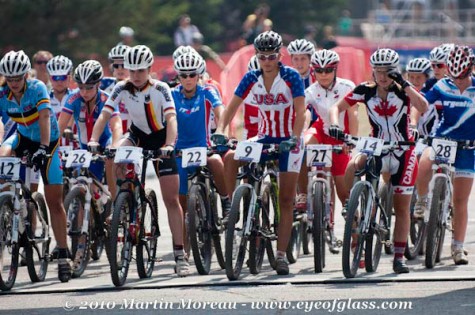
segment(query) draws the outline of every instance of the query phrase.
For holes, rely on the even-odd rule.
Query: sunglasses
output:
[[[87,90],[87,91],[91,90],[95,88],[95,85],[93,84],[91,85],[78,85],[78,88],[81,90]]]
[[[53,75],[55,76],[51,76],[52,81],[63,81],[67,80],[68,76],[69,75]]]
[[[446,65],[442,63],[438,63],[440,64],[431,64],[432,68],[437,68],[441,69],[446,67]]]
[[[333,73],[335,69],[336,68],[315,68],[315,72],[320,74],[327,73],[325,74]]]
[[[259,60],[264,61],[268,60],[271,61],[276,60],[278,57],[279,53],[275,53],[268,55],[262,54],[258,54],[256,55]]]
[[[179,74],[179,77],[183,79],[185,79],[189,77],[190,78],[195,78],[197,75],[197,73],[193,73],[189,74]]]
[[[35,64],[39,65],[44,64],[45,64],[45,65],[49,62],[45,60],[38,60],[34,62],[36,63]]]
[[[14,83],[21,82],[24,78],[23,74],[22,76],[10,77],[5,77],[5,80],[10,83]]]
[[[112,65],[114,69],[124,68],[124,64],[114,64]]]

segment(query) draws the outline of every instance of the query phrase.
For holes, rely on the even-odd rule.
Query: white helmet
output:
[[[253,55],[250,60],[248,64],[248,71],[259,70],[260,68],[260,66],[256,55]]]
[[[399,56],[397,52],[391,49],[383,48],[384,49],[379,49],[374,52],[371,56],[370,59],[370,63],[372,67],[389,67],[394,68],[398,66],[399,62]]]
[[[340,61],[339,56],[335,51],[331,50],[322,49],[317,51],[312,55],[311,60],[313,66],[317,68],[336,67]]]
[[[449,74],[454,78],[462,77],[467,74],[471,72],[473,62],[472,58],[473,54],[472,50],[467,46],[454,46],[450,52],[447,59],[447,65]]]
[[[31,69],[31,65],[30,61],[28,57],[23,50],[16,52],[12,50],[3,57],[0,62],[0,74],[1,74],[7,77],[13,77],[23,75],[27,73]]]
[[[95,60],[88,60],[78,65],[79,66],[75,70],[74,75],[74,79],[77,83],[82,84],[94,84],[100,81],[103,76],[103,72],[101,64]]]
[[[174,62],[174,69],[179,73],[194,73],[203,74],[199,72],[205,67],[205,62],[203,58],[198,54],[194,53],[185,53],[187,54],[180,55]]]
[[[197,51],[191,46],[182,46],[184,45],[180,46],[173,52],[173,60],[176,60],[180,55],[188,53],[197,53]]]
[[[134,30],[130,27],[126,26],[122,26],[119,31],[119,35],[122,37],[134,36]]]
[[[454,45],[455,44],[441,44],[431,50],[429,58],[432,63],[441,63],[446,64],[448,55],[451,50],[453,49]]]
[[[313,44],[309,41],[305,39],[298,39],[289,43],[287,49],[290,55],[304,54],[313,55],[315,51],[315,48]]]
[[[415,73],[422,73],[427,75],[430,73],[431,69],[431,63],[429,59],[425,58],[415,58],[411,60],[410,60],[406,67],[406,71],[408,72]]]
[[[146,69],[152,66],[154,59],[153,54],[147,46],[143,45],[137,45],[128,49],[124,57],[124,69],[135,70]]]
[[[111,49],[108,55],[108,58],[110,62],[113,62],[115,60],[124,60],[124,58],[125,54],[130,47],[126,45],[117,45]]]
[[[68,58],[64,56],[60,55],[58,55],[49,60],[46,66],[48,71],[49,75],[54,76],[58,76],[67,75],[71,74],[71,71],[73,66],[72,61]]]

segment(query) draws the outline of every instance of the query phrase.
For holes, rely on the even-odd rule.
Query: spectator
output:
[[[121,40],[117,45],[122,45],[133,46],[134,36],[134,30],[130,27],[126,26],[122,26],[119,31],[119,33]]]
[[[244,22],[242,27],[243,33],[242,37],[245,39],[247,44],[252,44],[257,36],[261,33],[265,31],[266,26],[272,28],[272,21],[268,17],[270,11],[270,7],[266,4],[261,4],[255,9],[254,13],[249,15]]]
[[[351,17],[351,13],[348,9],[344,9],[346,10],[343,10],[341,16],[338,21],[338,29],[339,35],[346,36],[348,36],[352,34],[353,28],[353,22]]]
[[[303,38],[308,41],[309,41],[314,44],[315,47],[317,47],[317,43],[316,43],[315,39],[317,32],[316,28],[314,25],[310,25],[310,24],[305,26],[305,31],[304,36]]]
[[[41,50],[34,54],[32,58],[33,64],[33,69],[31,72],[32,78],[35,78],[43,82],[47,87],[48,93],[52,90],[52,86],[46,66],[49,60],[53,58],[52,52]]]
[[[212,48],[206,45],[203,45],[204,38],[202,34],[198,32],[198,33],[193,34],[192,41],[192,47],[206,60],[212,59],[220,68],[222,70],[224,70],[226,65],[216,52],[213,51]]]
[[[324,26],[323,31],[324,36],[323,38],[320,46],[324,49],[326,49],[328,50],[338,46],[338,45],[334,36],[333,31],[333,27],[329,25],[325,25],[327,26]]]
[[[183,46],[187,46],[192,44],[193,35],[196,33],[200,33],[200,32],[197,26],[191,24],[191,18],[186,14],[180,17],[179,21],[179,25],[174,34],[174,42],[176,47]]]

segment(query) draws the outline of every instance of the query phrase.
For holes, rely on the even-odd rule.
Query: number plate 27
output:
[[[311,167],[315,166],[332,167],[332,145],[306,145],[307,162],[307,166]]]

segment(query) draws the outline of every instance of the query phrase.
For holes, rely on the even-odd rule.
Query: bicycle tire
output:
[[[78,238],[83,236],[79,233],[81,233],[82,227],[82,220],[78,223],[78,211],[82,210],[84,216],[85,204],[85,195],[86,193],[83,187],[75,187],[70,190],[64,201],[64,207],[67,213],[70,211],[76,211],[75,220],[77,224],[73,224],[74,230],[72,231],[72,235],[70,235],[71,243],[71,249],[72,257],[73,261],[76,261],[76,254],[78,247]],[[80,258],[80,262],[77,268],[73,268],[72,273],[72,278],[77,278],[81,276],[84,272],[88,264],[90,257],[91,234],[92,230],[93,222],[93,216],[90,216],[89,223],[88,231],[88,235],[85,236],[86,238],[84,245],[84,255]],[[72,209],[69,207],[75,205],[79,205],[80,209]],[[92,212],[91,209],[88,211]]]
[[[267,245],[267,238],[263,235],[271,233],[271,227],[269,219],[269,211],[268,207],[262,207],[262,200],[264,196],[270,193],[270,183],[262,184],[261,193],[261,206],[259,210],[259,214],[255,218],[254,224],[257,228],[255,232],[251,234],[250,240],[249,251],[249,266],[251,274],[259,274],[261,270]]]
[[[108,231],[106,231],[107,225],[106,227],[105,222],[110,215],[111,211],[112,203],[111,199],[108,197],[106,204],[102,204],[103,212],[95,215],[95,224],[94,228],[95,230],[92,238],[91,247],[91,258],[95,261],[99,260],[104,250],[107,252],[108,235]],[[99,233],[99,228],[101,230]]]
[[[274,270],[276,266],[275,262],[276,260],[277,244],[278,232],[278,228],[280,217],[277,188],[278,187],[271,182],[267,182],[263,184],[264,189],[262,190],[261,199],[261,207],[268,215],[270,225],[269,230],[271,237],[267,241],[266,251],[269,263]]]
[[[115,203],[111,224],[111,229],[109,251],[109,262],[111,270],[111,276],[113,284],[118,287],[123,285],[126,280],[132,256],[133,244],[129,229],[130,219],[130,215],[133,210],[133,194],[129,191],[121,191],[117,196]],[[118,249],[118,245],[122,245],[119,251]]]
[[[234,193],[226,231],[225,248],[226,275],[229,280],[233,281],[238,279],[240,275],[244,261],[247,249],[248,237],[243,235],[247,224],[247,216],[249,208],[249,202],[251,195],[251,188],[247,186],[239,186]],[[236,243],[236,253],[234,249],[234,243]],[[239,240],[236,239],[240,236]]]
[[[158,218],[157,199],[155,192],[151,189],[147,189],[145,193],[146,197],[142,206],[140,220],[140,230],[139,241],[136,247],[136,261],[139,278],[151,278],[156,261],[157,247]]]
[[[378,267],[383,247],[380,233],[377,232],[374,228],[375,224],[387,229],[386,223],[383,217],[384,214],[380,211],[384,211],[381,207],[377,207],[376,212],[372,213],[371,228],[366,236],[365,245],[365,268],[367,272],[376,272]]]
[[[3,291],[9,291],[15,283],[18,269],[19,251],[19,242],[13,244],[11,241],[12,234],[13,218],[13,204],[11,195],[0,196],[0,262],[0,289]],[[19,236],[19,240],[20,242],[20,234]]]
[[[292,230],[291,231],[291,235],[288,246],[286,250],[286,255],[290,265],[296,263],[300,254],[300,250],[302,246],[302,226],[300,220],[297,219],[297,220],[293,222]]]
[[[443,247],[444,239],[445,237],[446,225],[442,225],[442,227],[441,231],[439,244],[437,249],[437,253],[435,262],[438,263],[439,263],[441,259],[441,255]],[[449,200],[452,200],[451,196]]]
[[[415,186],[411,200],[410,217],[410,228],[409,235],[404,255],[408,260],[414,260],[423,250],[423,246],[425,238],[426,229],[426,225],[423,219],[415,219],[413,215],[414,211],[414,207],[417,199],[417,190]]]
[[[427,226],[426,246],[425,263],[426,268],[432,269],[436,262],[436,257],[440,242],[444,242],[441,239],[441,234],[443,229],[441,216],[442,214],[442,207],[444,203],[446,184],[446,179],[441,177],[435,179],[435,180],[430,208],[430,213],[429,220]]]
[[[308,220],[308,219],[302,222],[303,225],[302,230],[302,251],[303,255],[307,255],[311,254],[311,250],[310,249],[311,245],[310,242],[312,239],[313,238],[308,235],[312,233],[311,225],[309,225]]]
[[[33,242],[27,242],[25,249],[26,260],[29,276],[32,282],[40,282],[45,280],[49,262],[49,246],[51,238],[45,238],[49,233],[50,224],[45,200],[42,194],[37,192],[34,192],[31,197],[28,214],[28,219],[32,228],[36,227],[35,231],[31,230],[30,231],[29,239]],[[35,215],[31,212],[34,211]]]
[[[379,188],[380,203],[382,207],[386,214],[387,218],[388,224],[387,224],[389,232],[385,240],[383,241],[387,241],[391,240],[391,229],[392,225],[393,207],[393,194],[389,190],[389,185],[385,183]],[[394,253],[394,246],[392,241],[390,245],[384,244],[384,250],[386,254],[391,255]]]
[[[217,205],[218,199],[218,195],[215,190],[211,190],[211,196],[210,205],[213,217],[213,221],[214,223],[212,235],[214,248],[216,257],[219,265],[221,269],[226,269],[225,263],[225,259],[223,250],[224,240],[224,236],[222,232],[222,223],[219,219],[218,209]]]
[[[352,250],[353,222],[356,222],[356,228],[360,233],[363,215],[361,209],[365,208],[367,202],[370,202],[368,186],[363,182],[357,182],[353,188],[352,188],[348,204],[343,241],[342,262],[343,273],[346,278],[354,278],[358,270],[361,257],[364,246],[365,239],[365,235],[359,233],[358,238],[354,244],[354,253]]]
[[[321,273],[325,266],[325,245],[326,241],[325,236],[324,220],[325,206],[325,192],[324,194],[325,187],[322,182],[316,181],[313,185],[313,207],[314,211],[313,224],[313,231],[312,236],[314,247],[314,273]]]

